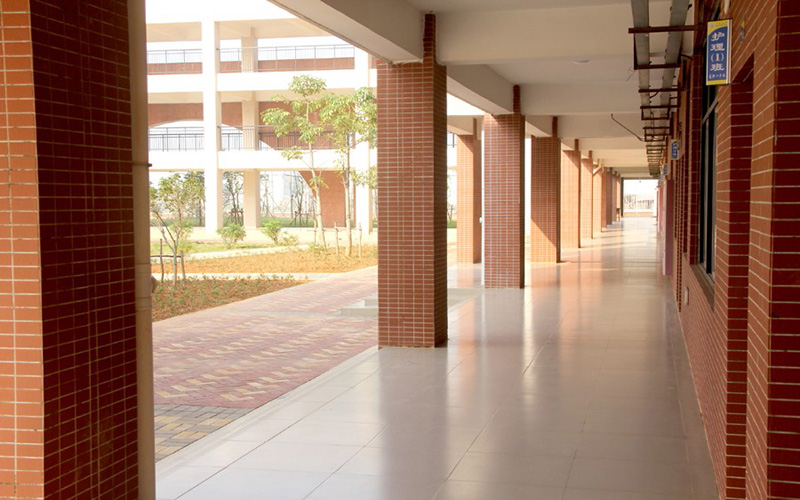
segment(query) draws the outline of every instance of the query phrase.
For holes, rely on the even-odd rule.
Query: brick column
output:
[[[545,138],[531,137],[531,262],[558,262],[560,258],[560,227],[561,163],[561,145],[558,135],[558,119],[553,117],[552,136]]]
[[[54,8],[51,2],[32,0],[3,3],[0,26],[0,59],[3,69],[3,83],[0,87],[0,147],[3,153],[0,169],[0,268],[0,337],[3,357],[0,387],[3,391],[2,424],[0,490],[6,498],[96,498],[137,499],[137,377],[130,95],[127,2],[116,0],[87,0],[70,4],[68,13]]]
[[[457,135],[457,215],[458,219],[457,228],[457,263],[481,263],[482,234],[480,221],[482,206],[482,175],[481,142],[476,120],[473,126],[473,135]]]
[[[579,141],[576,139],[574,149],[570,151],[563,151],[561,159],[561,224],[560,239],[562,248],[579,248],[580,232],[580,226],[579,220],[580,214],[580,177],[581,163]]]
[[[594,166],[591,150],[588,154],[588,159],[581,159],[580,180],[580,216],[579,221],[580,247],[588,246],[592,236],[592,173]]]
[[[484,154],[485,158],[484,187],[484,238],[484,287],[491,288],[524,287],[524,180],[522,167],[524,163],[524,121],[520,111],[520,87],[514,86],[514,113],[505,115],[485,115],[484,124]]]
[[[431,347],[447,340],[446,223],[446,69],[435,61],[435,16],[429,13],[425,18],[424,58],[422,62],[397,65],[378,63],[378,141],[379,345],[388,346]]]
[[[603,207],[602,203],[603,193],[603,168],[594,167],[595,172],[592,176],[592,209],[591,226],[592,238],[596,238],[600,236],[602,225],[602,215]]]

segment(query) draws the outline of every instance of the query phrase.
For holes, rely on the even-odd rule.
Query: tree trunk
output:
[[[321,197],[319,187],[315,187],[313,190],[315,199],[317,206],[315,217],[315,230],[319,236],[319,240],[322,246],[327,248],[323,226],[323,221],[321,209]]]
[[[351,258],[352,254],[352,212],[350,194],[350,157],[348,153],[347,158],[347,166],[342,176],[342,180],[344,189],[345,203],[346,239],[347,237],[346,246],[346,255]]]

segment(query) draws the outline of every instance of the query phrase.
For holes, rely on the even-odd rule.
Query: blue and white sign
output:
[[[707,31],[706,72],[706,85],[726,85],[730,83],[730,20],[709,21]]]
[[[673,140],[670,145],[670,159],[673,160],[678,160],[680,157],[680,142],[677,140]]]

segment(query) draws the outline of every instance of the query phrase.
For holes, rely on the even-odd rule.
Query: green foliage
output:
[[[242,226],[238,224],[229,224],[217,230],[217,232],[221,237],[226,249],[230,249],[243,240],[246,236],[246,232]]]
[[[279,220],[275,219],[270,219],[262,221],[262,227],[261,232],[266,236],[272,240],[276,245],[280,243],[280,235],[283,225]]]
[[[311,252],[317,254],[326,254],[328,249],[324,246],[316,243],[312,243],[308,245],[307,249]]]
[[[353,147],[360,143],[365,142],[374,147],[377,135],[377,106],[375,98],[370,88],[363,87],[350,94],[338,94],[329,96],[327,104],[320,110],[320,118],[332,128],[334,141],[341,156],[347,155]]]
[[[281,241],[281,242],[284,246],[288,246],[292,247],[297,246],[298,242],[299,241],[297,236],[295,235],[284,235]]]
[[[198,204],[204,199],[204,189],[202,177],[194,176],[182,176],[178,173],[161,179],[157,186],[150,185],[150,211],[169,249],[176,255],[182,250],[187,254],[191,249],[191,245],[188,240],[192,227],[192,217],[196,211]]]
[[[368,169],[362,172],[353,172],[352,177],[353,183],[357,186],[365,186],[373,190],[377,189],[377,168],[374,166],[370,166]]]
[[[274,127],[276,135],[280,137],[296,132],[299,134],[298,141],[306,146],[305,148],[295,147],[284,149],[281,154],[288,160],[298,160],[303,159],[304,151],[313,155],[313,146],[318,139],[325,131],[324,125],[317,116],[321,109],[326,106],[329,98],[326,92],[326,85],[323,79],[307,75],[299,75],[292,78],[288,90],[299,98],[293,99],[280,95],[273,96],[274,101],[288,105],[289,110],[282,108],[273,108],[265,110],[261,115],[263,123]],[[313,169],[313,157],[306,160],[311,163]]]

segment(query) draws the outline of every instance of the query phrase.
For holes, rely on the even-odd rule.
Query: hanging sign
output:
[[[709,21],[707,31],[706,70],[706,85],[726,85],[730,83],[730,20]]]
[[[670,146],[670,159],[673,160],[678,160],[680,157],[680,144],[679,140],[675,139],[677,140],[672,140]]]

